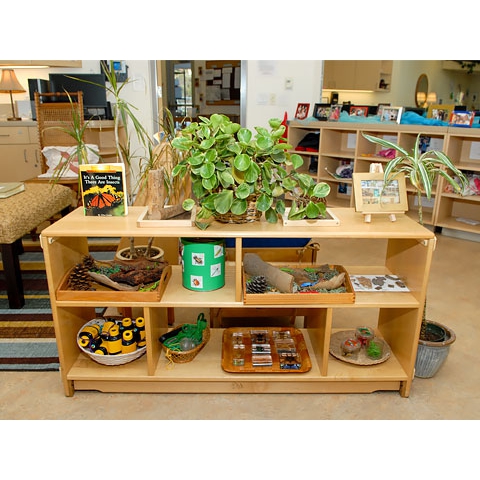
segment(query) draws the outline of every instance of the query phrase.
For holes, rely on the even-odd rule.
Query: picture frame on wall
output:
[[[367,106],[351,106],[349,110],[349,116],[362,117],[366,118],[367,116],[368,118],[368,113],[369,107]]]
[[[455,105],[451,104],[432,104],[428,106],[427,114],[427,118],[438,120],[446,122],[449,122],[450,117],[452,112],[454,111]]]
[[[299,120],[303,120],[307,118],[310,106],[310,104],[308,103],[298,103],[295,115],[295,119]]]
[[[355,211],[367,214],[374,213],[405,213],[408,209],[408,200],[407,196],[405,175],[401,173],[396,174],[394,178],[386,186],[383,173],[362,173],[353,173],[353,182],[355,201]]]
[[[450,115],[449,121],[449,125],[455,127],[467,127],[467,128],[472,126],[475,114],[473,111],[453,111]]]
[[[378,110],[378,114],[381,122],[390,123],[395,123],[399,124],[400,122],[403,110],[403,107],[391,106],[380,106]]]
[[[316,103],[314,106],[313,114],[314,118],[315,118],[320,121],[327,121],[330,115],[330,107],[331,107],[330,103]]]

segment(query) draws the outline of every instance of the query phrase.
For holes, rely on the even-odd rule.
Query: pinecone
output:
[[[86,267],[88,271],[91,271],[96,269],[96,265],[95,260],[91,255],[87,255],[83,257],[83,265]]]
[[[252,294],[259,293],[264,293],[267,289],[267,284],[266,278],[262,275],[258,276],[255,276],[250,278],[246,283],[246,293],[254,293]]]
[[[91,290],[92,279],[88,273],[89,269],[83,264],[79,263],[74,268],[70,274],[68,281],[68,288],[75,290]]]

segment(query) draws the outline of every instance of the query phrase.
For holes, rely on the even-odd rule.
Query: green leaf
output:
[[[212,177],[204,178],[202,180],[202,185],[206,190],[211,191],[217,188],[219,182],[217,177],[214,175],[210,176]]]
[[[233,190],[224,190],[215,196],[214,201],[215,210],[221,214],[225,214],[230,211],[230,209],[233,203]]]
[[[252,137],[252,133],[249,129],[245,128],[240,128],[237,133],[237,137],[240,142],[244,143],[248,143],[250,142]]]
[[[244,199],[250,196],[252,192],[250,187],[248,184],[244,183],[237,188],[235,193],[236,197],[240,199]]]
[[[309,202],[306,208],[306,214],[308,218],[312,219],[316,219],[319,215],[320,211],[318,207],[315,203],[311,202]]]
[[[303,159],[300,155],[296,154],[292,154],[290,158],[291,161],[293,166],[293,169],[297,170],[298,169],[304,164],[304,160]]]
[[[187,199],[183,201],[182,206],[185,211],[191,211],[195,205],[195,201],[192,199]]]
[[[276,211],[272,208],[270,208],[266,211],[265,212],[265,217],[268,223],[277,223],[278,221],[278,215]]]
[[[236,169],[242,172],[246,171],[250,166],[252,162],[251,158],[248,155],[244,154],[240,154],[235,157],[234,161],[234,165]]]
[[[213,138],[207,138],[209,139],[202,140],[201,144],[200,142],[199,148],[203,150],[207,150],[211,148],[214,144],[215,143],[215,139]]]
[[[252,184],[256,183],[260,175],[261,171],[260,167],[255,163],[253,162],[252,161],[249,167],[244,173],[244,178],[245,182]]]
[[[244,199],[235,198],[232,204],[231,211],[233,214],[240,215],[244,214],[247,210],[248,206],[248,202]]]
[[[209,162],[205,162],[201,167],[199,173],[202,178],[209,178],[213,176],[215,172],[215,165]]]
[[[324,198],[328,196],[330,192],[331,188],[330,188],[329,184],[328,184],[324,182],[319,182],[321,183],[316,184],[313,190],[312,195],[318,198]]]
[[[273,199],[269,196],[265,194],[262,194],[258,197],[257,202],[257,208],[259,211],[266,212],[271,206],[273,202]]]
[[[221,184],[224,188],[227,188],[235,183],[235,181],[229,170],[224,170],[218,174],[219,180]]]
[[[273,147],[274,143],[271,137],[261,136],[259,136],[256,141],[256,145],[260,148],[258,149],[266,151]]]
[[[385,140],[382,138],[380,138],[366,134],[366,133],[362,132],[362,135],[368,140],[373,143],[379,144],[380,145],[386,148],[391,148],[396,150],[406,156],[409,156],[409,153],[404,149],[398,145],[389,141]]]

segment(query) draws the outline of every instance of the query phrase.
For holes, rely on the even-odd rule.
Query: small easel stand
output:
[[[381,163],[372,163],[370,166],[369,173],[383,173],[383,167]],[[364,213],[364,221],[367,223],[371,223],[371,219],[372,213]],[[395,213],[383,212],[381,213],[383,214],[387,213],[389,217],[392,222],[396,222],[396,217]]]

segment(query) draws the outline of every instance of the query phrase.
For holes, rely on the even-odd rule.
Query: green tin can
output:
[[[182,279],[184,288],[196,291],[210,291],[222,288],[225,284],[225,244],[224,239],[192,238],[181,238],[181,253],[183,273]]]

